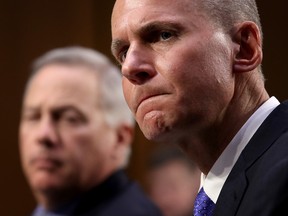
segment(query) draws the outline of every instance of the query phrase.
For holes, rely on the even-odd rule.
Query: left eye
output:
[[[160,36],[162,40],[167,40],[172,37],[172,33],[170,32],[161,32]]]
[[[68,116],[63,119],[66,121],[72,123],[77,123],[78,121],[78,119],[76,117]]]

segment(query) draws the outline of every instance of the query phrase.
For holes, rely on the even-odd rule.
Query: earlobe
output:
[[[234,57],[233,68],[235,73],[248,72],[253,70],[259,66],[261,64],[262,60],[262,49],[260,31],[256,24],[252,22],[245,22],[240,24],[236,27],[236,31],[234,31],[233,40],[235,44],[234,53]]]

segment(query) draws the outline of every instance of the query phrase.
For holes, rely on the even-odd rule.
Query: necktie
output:
[[[203,188],[204,187],[202,187],[197,196],[195,200],[193,214],[194,212],[194,216],[211,216],[215,205],[211,199],[208,196],[205,192]]]

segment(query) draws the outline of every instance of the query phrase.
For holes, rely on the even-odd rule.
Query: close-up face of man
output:
[[[103,112],[99,107],[99,85],[95,73],[91,72],[89,68],[82,66],[73,66],[57,64],[51,64],[43,67],[33,76],[29,83],[24,96],[19,138],[21,158],[24,171],[34,191],[49,191],[66,190],[85,191],[103,180],[111,170],[116,140],[116,134],[113,128],[108,126],[103,116]]]
[[[148,139],[173,142],[182,136],[198,137],[202,133],[220,122],[224,112],[233,97],[235,80],[232,73],[233,55],[232,51],[233,43],[229,35],[219,25],[215,25],[203,10],[199,10],[191,0],[172,1],[146,0],[117,0],[113,10],[112,19],[112,53],[122,66],[123,82],[123,87],[125,98],[141,129]]]

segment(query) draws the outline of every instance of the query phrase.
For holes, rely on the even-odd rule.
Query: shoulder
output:
[[[149,198],[138,184],[134,182],[131,182],[130,184],[123,193],[115,199],[114,200],[110,207],[111,210],[114,209],[119,213],[119,211],[124,213],[123,214],[123,215],[128,216],[161,216],[160,210],[156,206]]]
[[[101,216],[162,216],[162,214],[158,208],[146,195],[142,189],[138,184],[134,182],[130,182],[123,190],[111,199],[105,201],[101,200],[102,204],[94,207],[94,209],[90,210],[89,213],[86,213],[85,216],[96,216],[94,215]]]

